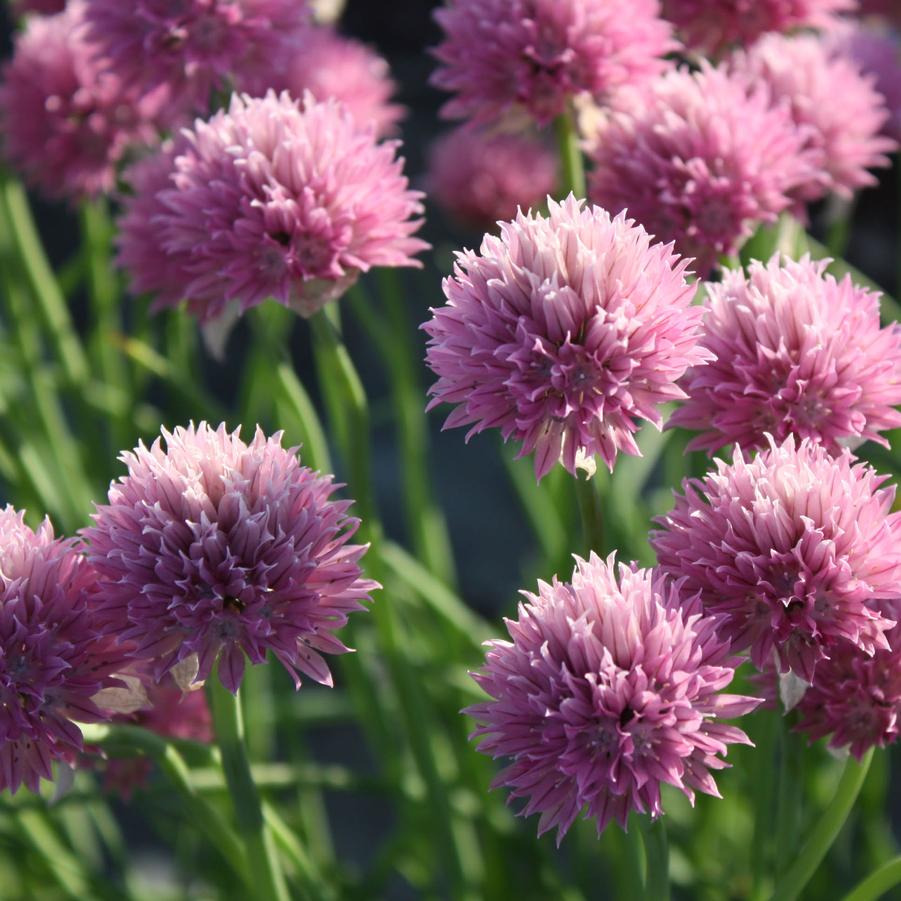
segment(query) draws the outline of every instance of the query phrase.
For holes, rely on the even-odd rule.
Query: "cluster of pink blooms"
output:
[[[678,34],[687,46],[716,56],[734,46],[750,46],[767,33],[786,32],[799,28],[824,28],[833,23],[836,14],[854,9],[856,5],[855,0],[663,0],[664,15],[676,25]]]
[[[612,470],[618,452],[639,453],[633,437],[640,419],[661,425],[659,405],[684,396],[676,383],[689,366],[708,360],[709,354],[698,345],[702,308],[690,305],[696,289],[686,280],[686,263],[673,254],[671,246],[653,244],[646,231],[621,215],[614,218],[598,207],[586,207],[571,195],[564,203],[549,202],[549,216],[519,213],[512,222],[502,223],[500,236],[485,235],[480,251],[459,253],[454,273],[442,284],[447,301],[423,327],[430,337],[426,361],[438,376],[430,407],[443,403],[457,404],[445,427],[470,425],[469,435],[497,426],[505,438],[521,442],[520,456],[533,454],[536,477],[541,478],[559,461],[573,474],[582,457],[599,455]]]
[[[0,93],[0,112],[6,157],[36,186],[52,198],[78,197],[108,192],[114,187],[117,167],[128,148],[135,144],[151,145],[158,140],[158,130],[169,116],[171,98],[165,86],[146,94],[125,84],[119,77],[107,70],[87,36],[84,22],[86,6],[79,0],[71,0],[66,10],[50,17],[31,17],[16,41],[14,57],[4,67]]]
[[[362,273],[375,266],[417,266],[414,255],[429,246],[413,236],[420,225],[421,194],[409,189],[395,141],[377,143],[372,133],[359,128],[350,112],[333,100],[318,102],[309,93],[302,102],[270,91],[263,99],[234,94],[228,107],[207,121],[199,120],[175,141],[125,174],[135,193],[125,200],[119,235],[120,261],[130,274],[134,291],[156,294],[156,306],[171,306],[186,298],[190,310],[204,322],[221,316],[232,301],[243,311],[272,297],[307,317],[346,291]]]
[[[665,68],[664,56],[676,48],[669,25],[660,17],[658,0],[632,0],[626,17],[621,8],[604,0],[450,0],[435,14],[445,37],[434,52],[441,65],[434,74],[433,84],[456,95],[442,109],[449,118],[470,118],[479,123],[493,123],[505,116],[525,113],[543,125],[564,112],[572,97],[585,94],[602,102],[620,87],[651,79]]]
[[[528,602],[519,606],[519,620],[506,622],[511,641],[489,641],[485,669],[473,676],[491,699],[465,710],[479,723],[474,735],[481,736],[480,751],[513,761],[497,775],[494,785],[512,788],[511,797],[528,799],[520,815],[540,814],[538,834],[557,827],[558,843],[582,810],[596,821],[599,834],[612,819],[625,828],[630,811],[661,816],[661,785],[672,785],[693,800],[696,791],[719,796],[712,772],[723,768],[728,744],[750,743],[743,731],[722,721],[754,710],[759,699],[722,693],[732,680],[737,662],[727,641],[717,636],[717,618],[703,615],[698,595],[686,596],[681,585],[659,572],[620,565],[618,574],[612,557],[605,562],[593,554],[587,562],[577,558],[571,582],[539,583],[539,595],[522,592]]]
[[[341,654],[348,650],[335,634],[378,586],[362,576],[359,562],[367,547],[349,543],[360,522],[349,515],[350,501],[333,499],[334,481],[301,465],[295,451],[282,448],[279,435],[267,439],[259,430],[249,444],[222,425],[216,430],[204,424],[162,432],[166,447],[158,441],[121,455],[130,472],[110,487],[108,504],[99,507],[80,540],[55,539],[48,522],[35,532],[9,507],[0,516],[0,788],[37,790],[41,778],[50,779],[52,762],[78,763],[84,740],[77,724],[126,719],[168,736],[209,741],[210,717],[200,692],[181,698],[182,690],[204,682],[217,664],[219,681],[234,693],[241,684],[246,658],[259,665],[271,651],[300,687],[300,673],[329,686],[332,680],[323,654]],[[107,773],[110,784],[128,793],[146,773],[146,767],[115,766]]]
[[[428,196],[463,225],[483,232],[492,230],[499,221],[512,219],[520,208],[527,209],[541,205],[546,197],[555,193],[558,176],[557,155],[542,141],[526,134],[508,133],[490,134],[465,126],[454,130],[437,140],[430,150],[427,189]]]

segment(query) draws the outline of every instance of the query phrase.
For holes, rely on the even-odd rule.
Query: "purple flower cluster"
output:
[[[481,752],[512,761],[495,779],[494,785],[511,788],[511,799],[528,799],[520,814],[539,813],[538,834],[557,827],[558,843],[582,810],[596,821],[599,834],[612,819],[624,827],[630,811],[661,816],[661,785],[672,785],[693,800],[696,791],[719,796],[712,772],[727,766],[722,759],[731,743],[750,743],[743,731],[722,721],[750,712],[759,702],[754,698],[723,693],[733,678],[737,662],[727,642],[717,636],[717,619],[703,615],[699,598],[684,595],[681,585],[656,572],[615,565],[592,554],[588,561],[577,559],[571,582],[539,583],[538,595],[523,592],[527,603],[519,605],[519,619],[506,622],[511,641],[489,641],[484,670],[472,675],[490,698],[464,711],[476,719]]]
[[[519,213],[512,222],[501,223],[500,237],[486,235],[479,252],[459,253],[454,274],[443,282],[447,305],[432,310],[433,318],[422,327],[430,335],[427,362],[439,378],[430,390],[432,407],[445,402],[457,405],[446,421],[446,427],[470,425],[469,436],[493,427],[522,444],[520,456],[534,453],[536,477],[543,478],[558,461],[573,474],[582,455],[600,455],[611,470],[618,452],[639,453],[633,437],[639,419],[661,424],[659,405],[684,396],[676,383],[688,367],[709,357],[698,345],[701,308],[690,305],[695,290],[686,280],[686,263],[673,254],[671,245],[653,244],[648,234],[622,215],[614,219],[599,207],[587,207],[571,196],[564,203],[549,202],[549,216]]]
[[[186,298],[190,311],[206,322],[221,315],[232,300],[244,311],[272,297],[307,317],[343,294],[361,273],[377,266],[417,266],[414,255],[429,246],[413,236],[421,223],[421,194],[408,188],[395,142],[377,143],[370,131],[362,130],[344,107],[332,100],[319,103],[309,93],[302,103],[270,91],[264,98],[233,95],[229,108],[183,132],[172,145],[162,147],[157,158],[142,161],[126,174],[135,191],[125,202],[119,239],[120,261],[131,274],[133,290],[154,293],[158,307],[171,306]]]

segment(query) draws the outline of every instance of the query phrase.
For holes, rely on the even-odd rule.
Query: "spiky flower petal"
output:
[[[322,683],[331,685],[331,675],[321,653],[341,653],[348,650],[334,634],[378,585],[361,577],[359,562],[367,547],[348,543],[359,523],[347,515],[352,502],[329,500],[335,488],[330,476],[322,476],[301,465],[295,451],[282,449],[280,433],[268,439],[259,429],[248,444],[222,424],[215,430],[204,424],[163,432],[165,450],[160,440],[121,455],[129,473],[110,486],[108,505],[98,506],[93,526],[85,530],[91,559],[99,572],[106,629],[136,644],[133,658],[150,662],[156,680],[196,654],[195,681],[205,681],[218,659],[219,678],[230,691],[238,691],[247,657],[254,664],[263,663],[268,650],[285,666],[299,688],[301,672]]]
[[[901,414],[894,408],[901,403],[901,327],[895,324],[880,329],[879,295],[857,286],[847,276],[840,281],[827,274],[828,261],[812,262],[807,256],[798,262],[774,256],[767,265],[752,261],[747,276],[740,270],[727,270],[721,283],[707,285],[708,298],[703,343],[716,359],[688,372],[682,384],[689,398],[671,418],[668,425],[703,431],[688,447],[712,452],[733,442],[745,450],[767,445],[766,432],[781,441],[790,434],[820,442],[836,455],[848,441],[872,439],[887,444],[880,432],[901,426]]]
[[[479,750],[496,758],[512,758],[493,785],[511,788],[511,799],[528,799],[520,815],[539,813],[538,834],[557,827],[559,842],[583,808],[601,832],[613,818],[624,828],[630,811],[657,817],[662,814],[660,785],[674,785],[693,801],[695,790],[719,797],[712,772],[724,768],[728,744],[749,742],[743,731],[722,721],[751,711],[759,703],[756,698],[721,693],[731,683],[738,661],[716,634],[716,619],[702,616],[698,597],[682,597],[679,585],[653,571],[620,566],[617,574],[612,556],[605,562],[593,554],[588,561],[577,559],[571,583],[539,583],[538,595],[525,592],[518,619],[506,622],[511,641],[490,640],[484,669],[472,675],[491,698],[464,711],[478,721]]]
[[[731,464],[716,459],[716,470],[699,480],[687,480],[672,512],[656,521],[662,528],[650,535],[661,567],[673,577],[685,578],[685,591],[699,591],[706,610],[722,617],[721,630],[737,651],[749,648],[753,663],[762,670],[775,656],[780,670],[812,682],[817,664],[828,657],[832,643],[846,639],[868,654],[889,647],[884,632],[894,624],[870,605],[877,599],[901,597],[901,513],[891,513],[895,489],[881,486],[885,479],[864,463],[856,462],[847,450],[835,459],[820,445],[790,437],[748,461],[737,448]]]
[[[443,282],[447,305],[432,310],[433,318],[421,327],[430,335],[426,361],[439,378],[430,390],[430,408],[444,402],[457,405],[444,426],[471,425],[467,438],[488,428],[499,427],[504,438],[522,442],[520,456],[535,453],[535,474],[541,479],[559,460],[573,474],[580,454],[599,455],[611,469],[619,451],[639,454],[633,435],[641,418],[660,426],[659,404],[684,396],[676,383],[688,366],[708,358],[697,346],[702,309],[690,305],[695,290],[685,279],[686,264],[673,254],[671,245],[653,244],[649,234],[621,215],[613,219],[599,207],[585,207],[571,195],[563,204],[549,200],[549,216],[519,213],[512,222],[502,223],[500,237],[485,235],[479,252],[458,253],[454,274]]]

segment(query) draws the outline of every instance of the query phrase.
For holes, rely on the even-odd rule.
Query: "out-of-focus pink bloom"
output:
[[[707,285],[708,299],[703,342],[715,359],[688,372],[682,384],[689,398],[671,418],[668,425],[703,431],[688,447],[712,452],[733,442],[744,450],[766,446],[768,433],[780,442],[790,434],[820,442],[834,455],[849,441],[870,439],[889,444],[878,433],[901,426],[901,415],[894,407],[901,403],[901,328],[896,324],[880,329],[879,295],[854,285],[849,276],[839,281],[826,273],[828,261],[813,262],[807,257],[798,262],[774,256],[767,265],[752,261],[747,277],[742,271],[725,271],[722,283]]]
[[[812,152],[816,174],[793,192],[803,201],[815,200],[830,192],[849,197],[854,190],[875,183],[875,179],[868,169],[890,165],[887,153],[895,148],[895,143],[880,134],[888,119],[888,114],[882,97],[873,85],[874,78],[862,75],[858,66],[847,57],[831,49],[826,39],[811,35],[789,37],[774,34],[761,40],[749,51],[736,54],[730,60],[731,69],[751,82],[762,81],[769,87],[774,101],[787,103],[794,121],[806,132],[808,149]]]
[[[499,428],[504,438],[522,442],[520,456],[535,453],[534,468],[539,480],[559,461],[574,475],[581,456],[600,455],[611,470],[618,452],[640,453],[633,437],[641,418],[660,426],[659,404],[685,396],[675,383],[689,366],[708,358],[698,346],[701,307],[690,306],[695,289],[685,281],[686,263],[673,254],[671,245],[653,244],[648,233],[621,215],[613,219],[599,207],[586,207],[571,195],[564,203],[549,202],[549,216],[519,213],[514,221],[502,224],[500,237],[486,235],[478,252],[460,252],[453,275],[443,282],[447,305],[432,310],[433,318],[421,327],[430,335],[426,361],[439,378],[430,390],[430,408],[446,402],[456,405],[444,427],[471,425],[467,438],[488,428]]]
[[[397,90],[386,60],[365,44],[339,34],[331,28],[311,27],[302,32],[293,42],[284,44],[280,51],[274,54],[268,70],[252,73],[252,77],[237,79],[239,89],[255,96],[263,96],[267,90],[286,91],[294,97],[303,97],[308,90],[318,100],[323,101],[331,98],[340,101],[362,127],[372,127],[379,137],[395,134],[398,123],[405,115],[405,108],[391,101]]]
[[[901,142],[901,36],[897,31],[861,25],[857,27],[845,27],[831,31],[829,37],[832,47],[851,58],[864,74],[874,79],[875,88],[882,96],[890,116],[883,127],[883,134]]]
[[[136,194],[125,202],[120,239],[120,261],[127,266],[136,290],[156,290],[158,308],[187,298],[189,310],[205,322],[218,316],[235,300],[243,311],[272,297],[307,317],[343,294],[362,272],[378,266],[419,266],[413,255],[429,246],[413,236],[421,223],[421,193],[409,190],[395,142],[376,143],[372,133],[361,129],[345,109],[333,100],[318,103],[310,95],[301,103],[270,91],[264,99],[234,95],[228,110],[217,113],[209,122],[199,121],[163,154],[173,160],[173,170],[167,179],[163,159],[134,168]]]
[[[528,799],[520,815],[539,813],[538,834],[557,827],[558,843],[584,807],[600,833],[613,818],[625,828],[629,812],[661,816],[660,786],[673,785],[694,801],[695,790],[720,797],[711,771],[722,769],[729,743],[750,743],[743,731],[722,721],[754,710],[756,698],[720,693],[731,683],[738,659],[730,655],[728,644],[716,636],[716,618],[703,616],[697,596],[684,598],[677,585],[654,571],[620,566],[617,575],[612,555],[606,562],[592,554],[588,562],[577,559],[571,583],[540,583],[537,596],[524,591],[518,620],[506,620],[511,641],[489,641],[485,667],[473,677],[491,698],[464,711],[478,721],[479,750],[496,758],[511,758],[512,762],[498,774],[493,785],[512,788],[511,799]]]
[[[89,34],[107,58],[111,69],[127,83],[149,88],[165,85],[171,87],[173,97],[187,107],[203,113],[208,107],[211,90],[226,90],[233,79],[252,78],[269,67],[273,56],[283,43],[292,41],[307,24],[310,15],[304,0],[103,0],[85,0]]]
[[[694,259],[697,272],[706,276],[722,255],[733,255],[761,222],[771,222],[792,203],[791,193],[813,178],[812,154],[805,147],[806,135],[796,127],[787,109],[773,104],[767,87],[704,64],[700,72],[674,71],[663,76],[628,103],[624,96],[597,137],[594,151],[595,169],[589,182],[590,199],[614,213],[624,209],[660,241],[674,241],[678,252]]]
[[[888,645],[884,633],[894,623],[870,608],[872,600],[901,597],[901,514],[891,512],[895,489],[878,487],[886,480],[865,464],[855,462],[848,450],[835,459],[820,445],[790,437],[747,462],[737,448],[731,464],[715,459],[716,469],[700,480],[687,480],[671,514],[657,520],[662,529],[650,535],[661,567],[673,577],[685,578],[684,591],[700,591],[706,611],[723,617],[720,630],[737,651],[750,647],[753,664],[762,669],[776,657],[781,672],[792,672],[809,683],[834,642],[845,639],[869,654]]]
[[[813,684],[806,690],[798,706],[799,720],[796,728],[814,739],[829,736],[829,745],[836,748],[847,748],[858,760],[872,747],[883,747],[895,742],[899,734],[899,714],[901,710],[901,626],[897,626],[886,634],[890,647],[877,649],[874,654],[868,655],[849,642],[837,642],[830,650],[829,659],[823,660],[816,668]],[[897,610],[890,610],[893,620],[901,619]]]
[[[663,14],[677,26],[677,32],[689,47],[717,55],[732,46],[750,46],[767,32],[785,32],[801,27],[825,28],[835,22],[835,14],[856,8],[856,0],[663,0]]]
[[[523,110],[543,125],[564,111],[572,98],[585,93],[601,101],[613,89],[651,79],[665,68],[664,56],[676,47],[669,24],[660,19],[658,0],[632,0],[627,11],[604,0],[449,0],[434,15],[444,31],[444,39],[434,51],[441,65],[432,78],[434,85],[457,95],[445,104],[443,114],[450,118],[472,118],[478,123],[491,123],[509,111]]]
[[[861,16],[871,15],[876,16],[882,16],[892,20],[901,25],[901,9],[896,0],[858,0],[859,6],[859,11]]]
[[[281,448],[280,433],[269,439],[258,429],[249,445],[221,425],[216,431],[204,424],[162,432],[167,448],[157,439],[149,449],[142,444],[121,456],[129,473],[110,486],[108,505],[98,506],[94,525],[85,530],[90,557],[99,572],[105,628],[135,643],[134,659],[148,661],[157,680],[184,660],[197,659],[196,682],[207,679],[217,659],[219,679],[233,693],[242,680],[246,657],[260,665],[270,650],[300,686],[299,672],[330,686],[331,675],[321,653],[344,653],[347,649],[334,634],[378,585],[362,577],[359,562],[367,547],[348,543],[360,522],[347,515],[352,502],[329,500],[335,489],[330,476],[321,476],[300,464],[295,451]]]
[[[427,192],[434,201],[462,224],[482,232],[492,230],[498,221],[512,219],[519,209],[527,210],[544,202],[545,198],[555,192],[558,166],[556,154],[537,138],[516,134],[489,134],[464,126],[444,135],[433,144],[429,156]]]
[[[66,8],[66,0],[12,0],[12,5],[15,11],[20,14],[31,14],[50,15],[61,12]]]
[[[73,0],[64,12],[48,17],[29,17],[25,30],[17,37],[13,57],[4,68],[0,96],[0,115],[5,155],[26,178],[46,195],[55,198],[78,198],[111,190],[115,184],[116,167],[131,144],[151,144],[158,140],[157,128],[166,112],[168,94],[164,88],[145,95],[125,87],[120,79],[104,70],[92,44],[87,40],[84,25],[84,4]]]
[[[22,783],[36,793],[41,779],[51,779],[54,760],[74,765],[84,741],[76,722],[91,723],[110,718],[99,696],[103,690],[120,685],[115,675],[124,668],[127,647],[99,633],[96,620],[98,600],[95,574],[75,541],[55,538],[50,523],[46,520],[35,533],[24,522],[24,515],[7,506],[0,514],[0,790],[16,791]]]

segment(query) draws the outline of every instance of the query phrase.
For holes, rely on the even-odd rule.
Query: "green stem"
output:
[[[584,198],[586,194],[586,183],[583,158],[579,143],[579,138],[575,124],[573,112],[568,109],[557,118],[555,124],[562,167],[562,192],[565,197],[571,192],[578,199]]]
[[[774,876],[783,872],[796,851],[801,828],[801,808],[803,800],[803,762],[804,738],[790,730],[796,719],[790,714],[780,717],[776,739],[777,761],[777,775],[775,827],[770,829],[773,850]]]
[[[670,894],[668,840],[665,826],[662,819],[651,820],[646,816],[635,816],[634,821],[638,823],[643,842],[645,854],[645,897],[654,901],[668,901]]]
[[[798,897],[826,855],[844,825],[865,780],[873,755],[871,748],[859,763],[851,756],[847,760],[833,800],[814,827],[801,850],[783,876],[779,880],[771,901],[791,901]]]
[[[243,722],[239,696],[231,694],[219,681],[218,674],[214,673],[207,683],[207,694],[214,725],[217,743],[221,752],[223,769],[233,805],[237,827],[245,848],[253,897],[265,901],[290,901],[271,832],[265,826],[260,797],[252,775],[245,745]]]
[[[576,492],[583,530],[583,540],[586,547],[586,554],[591,551],[595,551],[599,556],[604,556],[606,548],[605,543],[605,534],[601,501],[594,478],[584,479],[576,476],[575,481]]]
[[[843,901],[876,901],[895,887],[901,884],[901,856],[897,856],[873,872],[857,885],[851,892],[846,895]]]
[[[45,322],[58,357],[70,384],[81,385],[87,380],[89,373],[88,362],[72,322],[67,305],[47,259],[32,217],[25,191],[18,181],[6,177],[1,180],[0,199],[11,227],[12,236],[27,282]]]

